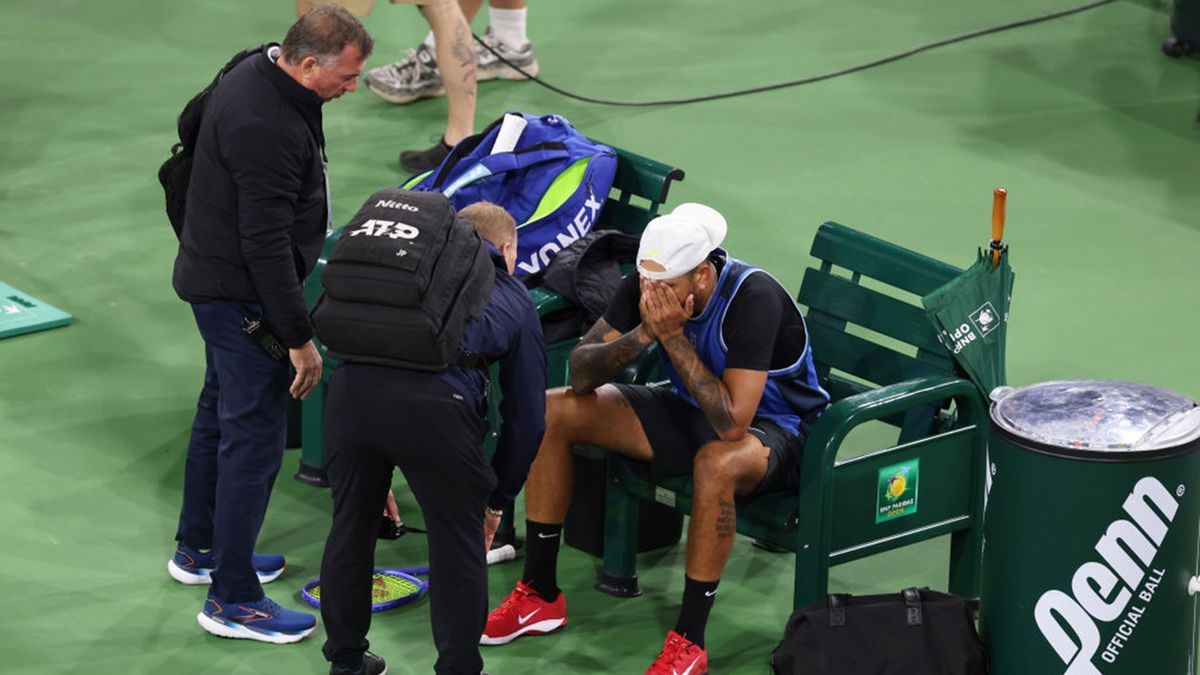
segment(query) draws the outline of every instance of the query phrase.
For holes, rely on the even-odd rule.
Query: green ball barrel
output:
[[[981,632],[987,645],[992,675],[1092,674],[1183,675],[1196,672],[1197,596],[1189,594],[1189,584],[1200,569],[1200,439],[1188,438],[1182,444],[1150,451],[1098,452],[1085,448],[1054,447],[1019,435],[997,424],[993,407],[993,435],[989,450],[989,482],[981,595]]]

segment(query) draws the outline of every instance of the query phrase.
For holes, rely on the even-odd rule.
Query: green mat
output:
[[[0,282],[0,339],[22,334],[68,325],[73,320],[71,315],[57,308],[45,303],[6,284]]]

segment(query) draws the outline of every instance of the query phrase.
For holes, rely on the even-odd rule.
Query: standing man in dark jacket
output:
[[[304,15],[290,28],[282,45],[273,44],[240,63],[222,79],[207,102],[196,145],[184,226],[172,281],[179,296],[191,304],[205,348],[206,370],[188,449],[176,553],[167,566],[172,577],[185,584],[212,584],[198,620],[204,629],[219,636],[282,643],[299,641],[315,629],[316,617],[282,608],[265,595],[260,584],[277,578],[285,566],[284,556],[254,554],[254,547],[281,462],[286,429],[287,394],[301,399],[320,381],[321,359],[313,343],[301,286],[320,252],[330,219],[321,113],[322,103],[352,91],[374,43],[359,21],[343,9],[325,6]],[[288,361],[297,371],[289,387]]]
[[[525,287],[514,278],[517,233],[513,218],[499,206],[484,201],[464,208],[458,215],[475,225],[497,266],[491,295],[481,317],[468,323],[459,348],[499,362],[502,428],[490,466],[483,447],[489,383],[482,369],[454,366],[439,374],[346,360],[334,373],[327,392],[325,412],[326,471],[333,493],[334,513],[321,567],[321,609],[328,639],[324,648],[333,675],[386,672],[382,658],[365,653],[371,617],[372,568],[380,510],[388,493],[394,466],[400,467],[425,516],[429,542],[431,621],[438,658],[433,670],[440,675],[479,675],[482,665],[478,644],[487,613],[487,570],[485,556],[504,509],[510,508],[524,481],[543,434],[545,410],[545,350],[539,319]]]

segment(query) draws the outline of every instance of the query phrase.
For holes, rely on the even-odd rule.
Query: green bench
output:
[[[671,183],[683,180],[685,174],[682,170],[615,147],[617,154],[617,166],[613,184],[595,225],[595,229],[615,229],[638,234],[658,213],[659,207],[666,201]],[[322,381],[298,407],[289,412],[294,417],[298,412],[301,455],[296,481],[320,487],[328,485],[324,475],[323,424],[325,389],[338,361],[325,354],[324,346],[319,346],[325,360]],[[567,357],[578,340],[578,336],[547,345],[547,388],[566,384]],[[305,299],[311,307],[321,292],[321,273],[332,246],[341,232],[340,228],[327,237],[320,260],[304,285]],[[540,317],[547,317],[553,313],[569,309],[572,305],[557,294],[544,288],[534,288],[529,292]],[[499,434],[498,391],[492,391],[487,441],[489,455]],[[297,420],[291,419],[293,429]]]
[[[949,590],[970,598],[978,598],[987,430],[987,405],[976,386],[960,375],[919,305],[919,298],[961,273],[960,269],[830,221],[819,228],[810,252],[821,264],[806,270],[797,300],[805,308],[812,349],[822,386],[831,394],[832,403],[810,433],[801,458],[800,487],[795,493],[771,493],[737,503],[737,531],[795,554],[794,607],[817,602],[827,594],[829,567],[950,533]],[[689,514],[692,506],[691,476],[652,480],[626,459],[609,454],[603,563],[597,589],[619,596],[639,595],[635,552],[639,499],[651,499]],[[896,428],[895,442],[838,460],[849,432],[872,420]],[[907,508],[890,508],[882,486],[905,466],[918,485],[916,504]]]

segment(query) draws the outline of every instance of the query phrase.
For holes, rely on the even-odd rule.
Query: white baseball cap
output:
[[[641,237],[637,258],[638,273],[644,278],[656,280],[674,279],[683,275],[700,265],[724,240],[727,230],[726,220],[720,213],[710,207],[697,203],[681,203],[668,214],[656,217],[646,227]]]

